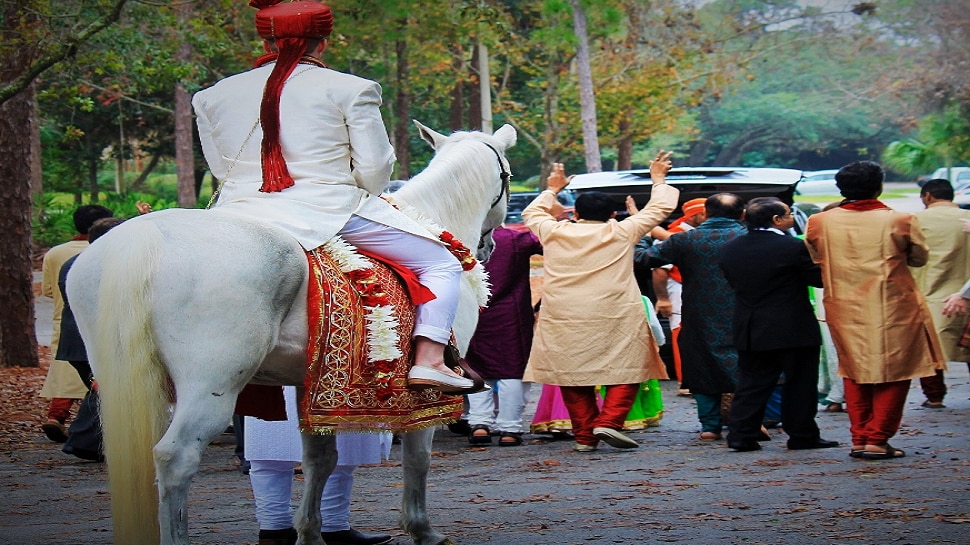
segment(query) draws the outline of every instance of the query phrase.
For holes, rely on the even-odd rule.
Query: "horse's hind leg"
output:
[[[404,471],[404,485],[402,503],[401,527],[411,535],[415,545],[441,545],[453,542],[431,527],[426,505],[427,497],[426,491],[428,474],[430,466],[434,427],[417,431],[409,432],[402,436],[402,464]]]
[[[299,508],[294,517],[294,525],[298,533],[300,545],[324,545],[321,535],[321,519],[320,510],[321,498],[324,487],[337,462],[337,454],[334,435],[313,435],[302,432],[303,454],[303,470],[305,482],[303,496]]]
[[[187,499],[190,482],[198,470],[203,451],[210,441],[225,429],[234,409],[236,396],[229,392],[200,391],[196,388],[178,389],[178,398],[172,421],[168,429],[154,449],[154,453],[159,499],[159,520],[161,531],[162,545],[188,545]]]

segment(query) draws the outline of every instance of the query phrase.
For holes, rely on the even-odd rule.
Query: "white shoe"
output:
[[[639,446],[636,441],[617,430],[603,427],[597,427],[593,429],[593,435],[599,439],[616,448],[636,448]]]
[[[448,394],[462,394],[466,390],[471,390],[475,388],[475,384],[473,380],[442,372],[431,368],[413,365],[408,374],[407,384],[408,388],[414,390],[435,389]]]

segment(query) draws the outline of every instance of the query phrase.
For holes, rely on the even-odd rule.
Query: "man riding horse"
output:
[[[213,176],[222,183],[215,207],[258,219],[290,233],[307,251],[318,247],[337,235],[361,251],[401,265],[414,272],[420,285],[410,295],[418,306],[414,330],[413,365],[408,374],[409,389],[431,388],[456,395],[476,390],[476,382],[451,370],[462,362],[447,348],[457,307],[462,265],[436,237],[379,196],[388,183],[395,159],[380,113],[381,91],[378,83],[327,68],[320,59],[334,25],[330,7],[314,1],[279,4],[279,0],[253,0],[250,5],[259,9],[254,22],[268,52],[257,60],[254,69],[225,79],[193,96],[203,150]]]

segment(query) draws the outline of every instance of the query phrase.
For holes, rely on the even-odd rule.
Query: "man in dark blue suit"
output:
[[[789,207],[776,197],[754,198],[746,205],[745,218],[750,232],[725,244],[720,252],[720,266],[736,297],[733,324],[734,341],[739,355],[738,383],[730,412],[728,446],[737,451],[753,451],[762,448],[757,441],[766,439],[761,429],[766,403],[783,372],[785,377],[782,395],[782,422],[789,437],[787,447],[792,450],[834,447],[838,442],[822,440],[815,419],[818,404],[816,390],[821,339],[819,327],[809,299],[808,286],[822,287],[821,270],[813,262],[803,242],[786,233],[794,225]]]

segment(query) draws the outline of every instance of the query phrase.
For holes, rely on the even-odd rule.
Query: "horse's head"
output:
[[[420,136],[439,152],[451,143],[464,142],[475,142],[475,147],[481,150],[478,154],[487,166],[484,168],[468,165],[476,170],[481,182],[480,191],[472,191],[472,187],[463,187],[463,195],[471,199],[477,195],[487,200],[488,208],[480,224],[476,254],[476,258],[483,262],[487,260],[493,249],[492,231],[504,221],[507,209],[512,174],[504,151],[516,143],[516,131],[512,126],[505,124],[491,135],[480,132],[463,132],[447,137],[427,127],[415,120]]]

